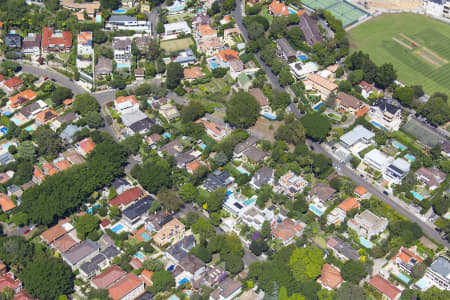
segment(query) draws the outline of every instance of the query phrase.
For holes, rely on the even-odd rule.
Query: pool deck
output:
[[[144,226],[139,229],[133,232],[133,238],[138,241],[144,242],[148,242],[141,236],[143,233],[146,233],[151,239],[152,237],[151,233],[145,230],[145,226]]]

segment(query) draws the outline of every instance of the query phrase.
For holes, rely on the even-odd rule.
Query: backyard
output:
[[[193,44],[193,42],[191,38],[184,38],[180,39],[170,40],[165,41],[161,41],[160,45],[162,49],[163,49],[167,52],[176,52],[181,51],[187,48],[189,48],[189,46]]]

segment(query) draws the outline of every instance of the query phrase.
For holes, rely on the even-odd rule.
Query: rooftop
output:
[[[374,138],[375,134],[361,125],[358,125],[350,131],[340,137],[340,140],[346,144],[347,145],[351,146],[363,139],[368,141]]]
[[[63,255],[67,261],[69,261],[72,265],[76,265],[79,262],[84,258],[94,252],[99,250],[99,246],[91,240],[87,239],[87,240],[81,242],[63,254]]]
[[[389,299],[394,300],[401,294],[401,290],[398,289],[394,284],[380,276],[381,275],[375,275],[369,282],[370,285],[374,287],[378,290]]]
[[[115,265],[113,265],[108,269],[93,279],[92,278],[92,283],[96,288],[101,289],[105,289],[112,285],[115,282],[124,277],[127,273],[120,268],[119,266]]]

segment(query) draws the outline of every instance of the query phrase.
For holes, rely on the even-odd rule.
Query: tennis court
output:
[[[400,128],[409,134],[415,137],[422,143],[430,147],[432,147],[436,145],[441,143],[442,141],[441,137],[435,133],[430,129],[421,124],[417,121],[413,119],[411,119],[404,125]]]
[[[368,13],[355,6],[348,2],[341,0],[303,0],[302,4],[314,10],[319,9],[327,10],[331,12],[335,17],[342,21],[344,27],[349,26],[359,21],[364,16],[368,15]]]

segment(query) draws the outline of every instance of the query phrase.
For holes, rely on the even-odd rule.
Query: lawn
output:
[[[160,46],[167,52],[175,52],[183,50],[190,47],[189,46],[194,43],[193,42],[191,38],[185,38],[181,39],[171,40],[165,41],[161,41]]]
[[[361,50],[369,54],[375,63],[380,64],[387,62],[392,62],[397,71],[399,81],[409,85],[421,84],[428,95],[438,91],[450,94],[450,62],[450,25],[441,22],[426,16],[414,14],[385,14],[360,25],[350,31],[350,41],[353,50]]]
[[[192,14],[188,13],[183,13],[181,14],[171,15],[167,17],[167,19],[169,23],[173,23],[177,22],[186,21],[190,19],[192,19]]]

